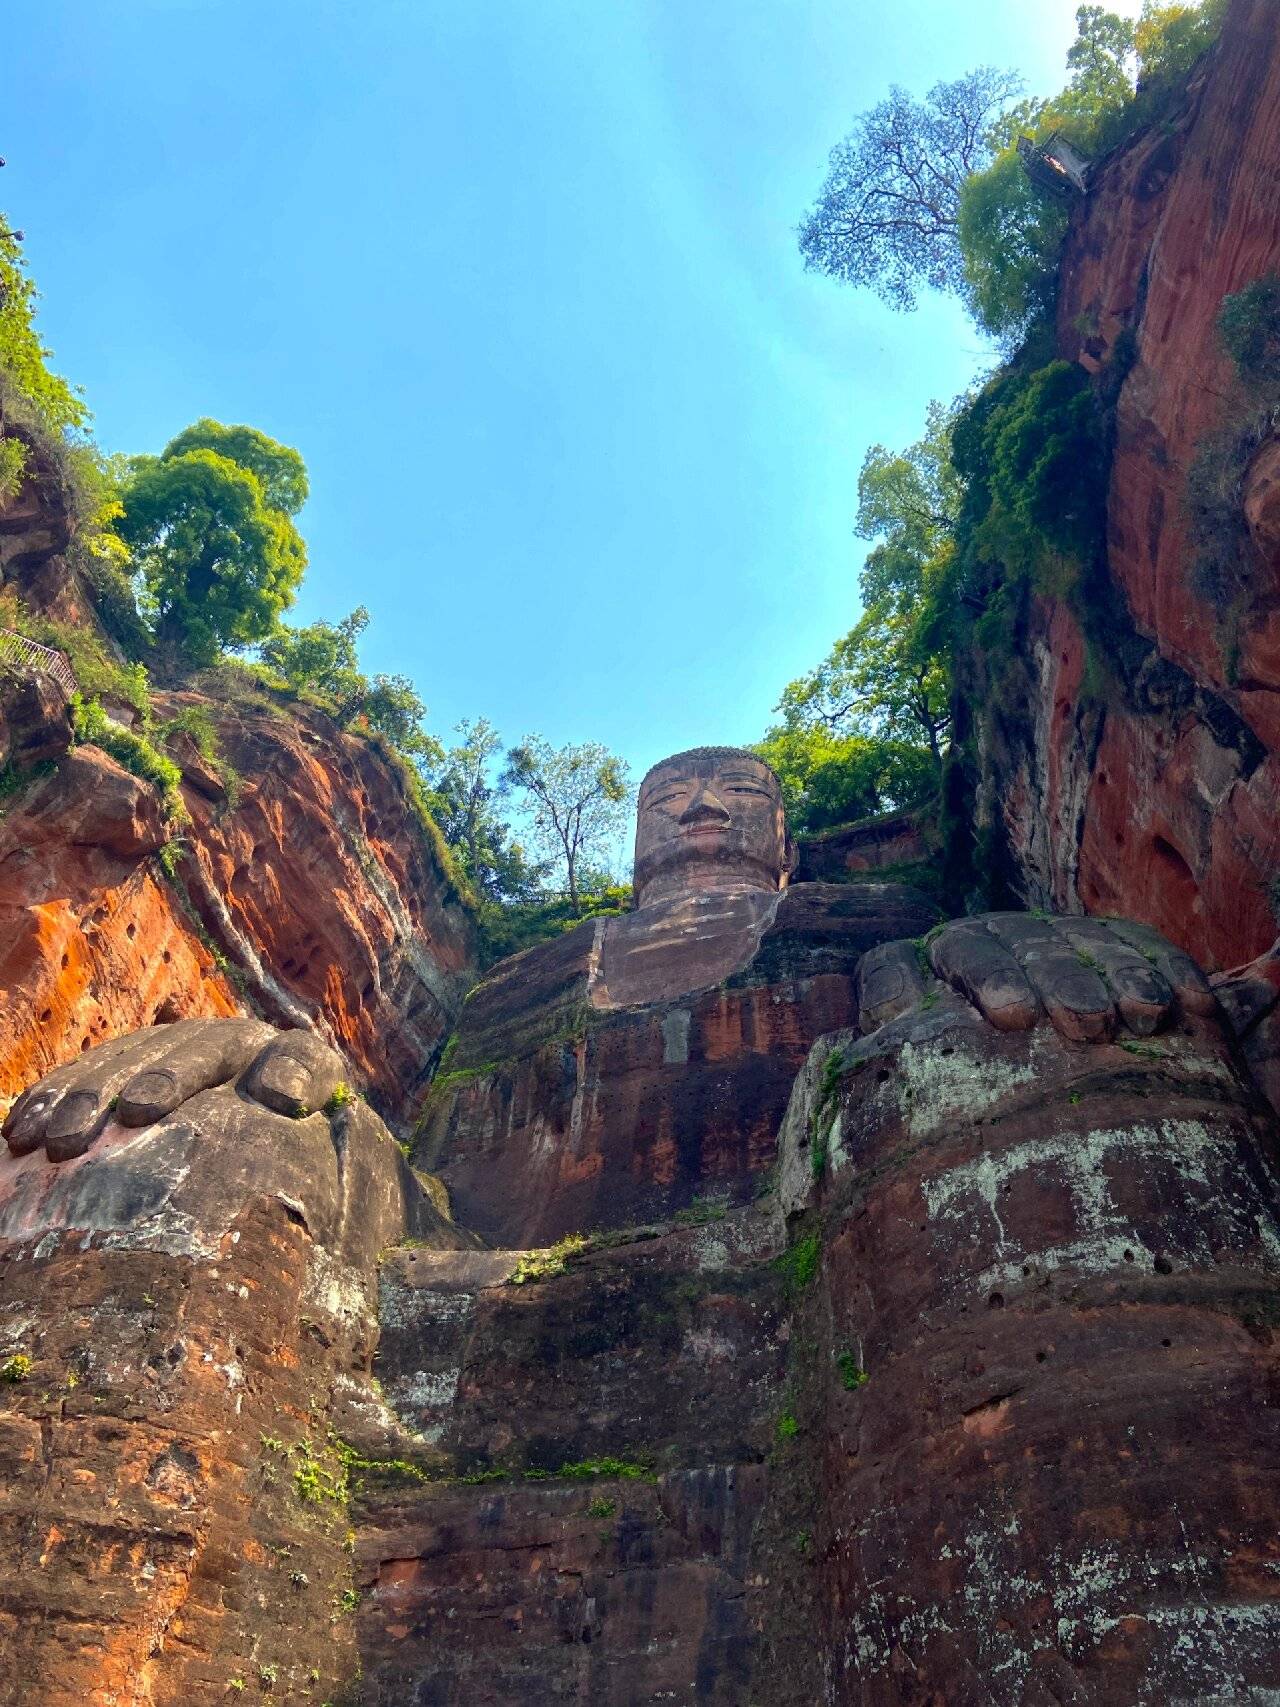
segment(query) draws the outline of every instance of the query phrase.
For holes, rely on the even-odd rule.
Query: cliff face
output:
[[[0,716],[19,761],[45,766],[12,800],[0,823],[0,1092],[11,1098],[44,1072],[89,1046],[159,1020],[256,1012],[278,1024],[309,1027],[344,1050],[380,1111],[395,1124],[408,1124],[470,980],[475,930],[406,798],[402,779],[377,750],[308,707],[206,700],[192,694],[156,695],[157,719],[199,705],[213,718],[224,758],[239,776],[230,786],[186,736],[175,735],[168,751],[183,767],[182,795],[192,821],[170,842],[155,791],[94,746],[71,748],[64,704],[55,689],[17,676],[5,686]]]
[[[1101,167],[1074,221],[1063,263],[1058,325],[1060,353],[1100,374],[1128,372],[1118,393],[1107,518],[1108,592],[1114,613],[1100,689],[1079,624],[1065,603],[1036,601],[1024,647],[1024,706],[983,718],[981,812],[1004,827],[1026,901],[1059,909],[1122,913],[1148,920],[1214,969],[1249,961],[1272,945],[1277,928],[1272,882],[1280,855],[1280,533],[1276,528],[1278,443],[1264,438],[1240,470],[1240,506],[1246,518],[1229,593],[1206,582],[1191,524],[1189,478],[1203,446],[1247,413],[1238,380],[1216,328],[1224,299],[1280,268],[1280,40],[1272,0],[1235,0],[1218,47],[1195,73],[1182,109]]]

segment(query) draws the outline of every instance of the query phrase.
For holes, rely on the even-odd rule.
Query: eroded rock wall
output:
[[[922,935],[938,920],[934,905],[904,884],[804,884],[784,892],[744,966],[728,978],[665,1001],[607,1008],[592,1006],[593,970],[601,963],[600,925],[588,922],[559,941],[502,962],[469,996],[459,1022],[457,1040],[428,1101],[414,1155],[448,1182],[460,1219],[497,1245],[521,1247],[543,1243],[575,1231],[623,1226],[671,1216],[704,1196],[725,1204],[751,1201],[774,1161],[777,1129],[797,1070],[817,1036],[853,1022],[853,974],[864,950],[893,937]]]
[[[808,1244],[811,1276],[793,1317],[788,1391],[797,1434],[774,1468],[772,1503],[808,1515],[797,1591],[777,1597],[764,1702],[1021,1706],[1026,1703],[1254,1701],[1273,1686],[1280,1647],[1274,1469],[1280,1438],[1270,1396],[1276,1379],[1275,1311],[1280,1277],[1275,1125],[1239,1078],[1212,1020],[1191,1015],[1147,1041],[1064,1042],[1049,1026],[998,1033],[948,995],[871,1035],[824,1039],[800,1079],[782,1140],[782,1196],[796,1249]],[[817,1142],[828,1146],[820,1173],[812,1163]]]
[[[1276,640],[1280,561],[1274,524],[1276,443],[1264,443],[1244,473],[1241,499],[1249,524],[1236,569],[1243,591],[1237,599],[1216,596],[1199,573],[1188,505],[1188,480],[1202,446],[1249,411],[1216,325],[1225,297],[1280,269],[1280,37],[1273,0],[1234,0],[1219,45],[1194,74],[1183,106],[1099,167],[1087,199],[1079,206],[1065,252],[1058,315],[1060,353],[1102,376],[1120,375],[1107,515],[1107,587],[1088,594],[1102,615],[1091,649],[1066,603],[1036,600],[1020,648],[1021,686],[1002,707],[980,709],[978,733],[984,781],[978,810],[1009,839],[1020,894],[1033,905],[1135,916],[1150,922],[1215,971],[1248,962],[1269,948],[1278,932],[1274,880],[1280,861],[1280,654]]]
[[[342,732],[321,712],[301,705],[239,704],[183,693],[154,696],[157,721],[197,707],[211,717],[226,764],[212,766],[181,733],[168,748],[183,770],[182,794],[191,822],[172,833],[165,827],[156,792],[94,746],[71,747],[65,705],[48,685],[38,718],[25,703],[32,684],[13,677],[0,705],[0,724],[20,730],[27,762],[43,764],[0,818],[0,1088],[10,1099],[40,1075],[84,1048],[160,1020],[254,1012],[278,1024],[311,1027],[342,1048],[383,1115],[406,1130],[472,977],[476,930],[406,798],[402,779],[369,742]],[[45,748],[31,752],[42,730]]]

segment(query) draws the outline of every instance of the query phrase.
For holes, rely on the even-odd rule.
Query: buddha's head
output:
[[[793,846],[787,833],[780,783],[770,767],[748,750],[707,746],[666,758],[647,773],[639,789],[634,876],[636,907],[692,893],[755,890],[777,891],[784,886],[794,865]]]

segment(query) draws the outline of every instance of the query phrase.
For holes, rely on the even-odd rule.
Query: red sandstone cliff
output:
[[[1241,474],[1241,503],[1249,524],[1235,570],[1243,591],[1231,602],[1206,593],[1190,525],[1188,478],[1204,444],[1242,419],[1248,406],[1216,326],[1225,299],[1280,268],[1280,32],[1273,0],[1235,0],[1218,46],[1195,71],[1180,110],[1100,165],[1088,198],[1077,210],[1064,256],[1058,319],[1060,353],[1102,376],[1125,374],[1118,394],[1107,519],[1109,591],[1119,618],[1102,659],[1102,692],[1081,626],[1066,602],[1036,600],[1023,650],[1025,706],[983,715],[979,811],[1006,834],[1024,900],[1056,909],[1133,915],[1152,923],[1215,970],[1250,961],[1270,947],[1278,929],[1273,881],[1280,861],[1280,531],[1276,529],[1278,440],[1265,441]]]
[[[51,684],[15,676],[0,684],[0,723],[17,758],[46,765],[0,815],[0,1095],[9,1098],[76,1051],[158,1020],[256,1011],[278,1024],[310,1026],[341,1048],[368,1086],[371,1099],[394,1124],[410,1120],[467,987],[474,955],[474,927],[405,796],[403,781],[376,748],[310,708],[259,702],[237,706],[188,694],[155,696],[159,718],[198,702],[213,716],[224,756],[240,777],[234,799],[216,771],[181,734],[169,749],[183,767],[183,797],[191,819],[171,842],[155,791],[93,745],[70,748],[65,708]],[[158,856],[168,842],[172,876]]]

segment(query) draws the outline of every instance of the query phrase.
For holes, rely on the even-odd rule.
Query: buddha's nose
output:
[[[702,786],[694,795],[680,817],[680,823],[685,824],[720,821],[726,823],[731,821],[732,814],[710,786]]]

